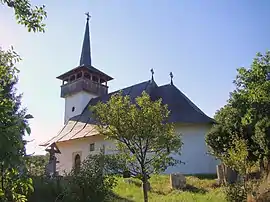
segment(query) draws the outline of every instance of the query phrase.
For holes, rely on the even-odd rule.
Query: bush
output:
[[[34,191],[29,197],[28,200],[28,202],[37,202],[35,201],[42,202],[50,202],[50,201],[54,202],[58,202],[62,200],[61,196],[62,197],[64,192],[63,179],[61,178],[55,178],[51,179],[47,177],[40,176],[36,176],[31,179],[33,179]]]
[[[241,182],[236,182],[238,183],[230,184],[225,187],[225,192],[227,201],[232,202],[246,202],[247,198],[247,193],[243,183]]]
[[[116,180],[114,176],[110,175],[104,173],[104,165],[106,164],[104,155],[101,154],[97,155],[90,155],[82,164],[79,171],[73,170],[71,172],[66,178],[67,180],[66,189],[63,197],[63,201],[68,202],[83,202],[88,201],[99,202],[106,201],[110,196],[112,188],[116,185]]]
[[[72,170],[70,173],[63,177],[52,178],[37,176],[33,178],[35,192],[29,196],[29,202],[37,202],[35,201],[44,202],[98,202],[109,201],[112,192],[112,188],[116,185],[116,180],[114,176],[109,174],[105,174],[104,170],[107,166],[107,164],[113,162],[107,162],[105,155],[99,154],[90,156],[84,161],[82,163],[79,170]]]

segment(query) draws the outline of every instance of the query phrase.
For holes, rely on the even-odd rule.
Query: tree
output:
[[[34,32],[44,32],[44,29],[45,25],[43,21],[46,17],[47,14],[45,10],[44,11],[45,7],[44,5],[40,7],[37,6],[36,5],[34,9],[29,0],[0,0],[0,4],[6,5],[14,10],[16,19],[18,23],[27,27],[29,32],[33,31]]]
[[[120,93],[113,95],[107,103],[99,103],[91,109],[98,124],[98,128],[100,133],[109,139],[115,141],[117,145],[118,152],[125,160],[128,170],[131,175],[140,179],[143,185],[144,201],[148,201],[147,187],[150,174],[164,171],[168,166],[172,166],[180,162],[173,158],[172,153],[179,154],[182,143],[179,135],[175,134],[173,125],[168,122],[169,112],[166,105],[162,105],[162,100],[152,101],[147,93],[143,92],[141,96],[136,98],[135,100],[131,100],[129,96],[122,96]]]
[[[206,141],[210,149],[211,153],[225,162],[231,161],[230,150],[238,151],[235,145],[235,139],[239,138],[246,142],[247,150],[247,162],[249,165],[259,163],[265,172],[269,174],[270,162],[270,112],[270,52],[266,52],[265,55],[258,53],[250,68],[245,68],[243,67],[238,69],[238,74],[234,82],[236,89],[230,93],[230,97],[226,105],[216,113],[215,118],[218,123],[217,125],[213,126],[206,138]],[[235,168],[239,166],[233,165],[229,165]]]
[[[47,155],[28,155],[24,157],[26,165],[27,170],[29,175],[32,176],[41,176],[45,174],[45,168],[49,161],[49,154],[45,154]]]
[[[15,86],[18,80],[17,74],[18,70],[14,65],[21,59],[13,49],[5,51],[0,48],[0,164],[1,170],[0,183],[0,201],[27,201],[27,194],[33,190],[32,183],[32,179],[26,176],[24,157],[26,155],[25,148],[26,143],[23,139],[26,131],[29,135],[31,131],[27,119],[34,117],[26,113],[26,109],[21,109],[21,95],[17,95]],[[6,5],[13,9],[18,23],[27,27],[29,32],[31,31],[36,32],[44,32],[44,23],[42,22],[46,16],[44,6],[32,8],[30,2],[27,0],[0,0],[1,5]]]
[[[17,95],[15,85],[18,81],[17,74],[18,70],[16,69],[15,65],[20,59],[18,55],[12,50],[4,51],[0,48],[0,164],[1,168],[0,187],[0,196],[10,201],[16,201],[16,197],[21,197],[22,194],[27,193],[27,190],[22,188],[24,185],[31,188],[31,180],[22,177],[24,165],[23,155],[25,157],[25,145],[26,143],[23,139],[25,131],[30,134],[30,130],[27,119],[31,118],[32,116],[26,113],[26,109],[21,109],[21,95]]]

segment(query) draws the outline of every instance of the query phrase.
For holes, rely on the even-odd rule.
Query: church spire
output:
[[[90,12],[86,13],[87,19],[85,31],[83,43],[81,55],[80,62],[80,66],[84,65],[85,66],[91,66],[91,58],[90,41],[89,24],[89,18],[91,17],[89,13]]]

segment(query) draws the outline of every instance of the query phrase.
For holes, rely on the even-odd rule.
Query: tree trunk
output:
[[[147,179],[143,179],[143,190],[144,198],[144,202],[148,202],[148,184]]]
[[[266,171],[266,175],[265,178],[266,176],[266,181],[270,181],[270,160],[267,160],[267,164],[266,168],[267,167]]]
[[[5,165],[1,164],[1,183],[2,191],[4,191],[4,166]]]

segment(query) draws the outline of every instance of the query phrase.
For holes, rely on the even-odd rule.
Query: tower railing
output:
[[[61,86],[61,97],[63,98],[70,95],[83,91],[89,92],[90,93],[95,94],[98,96],[109,93],[108,92],[108,86],[102,84],[82,77],[71,82],[65,84]]]

